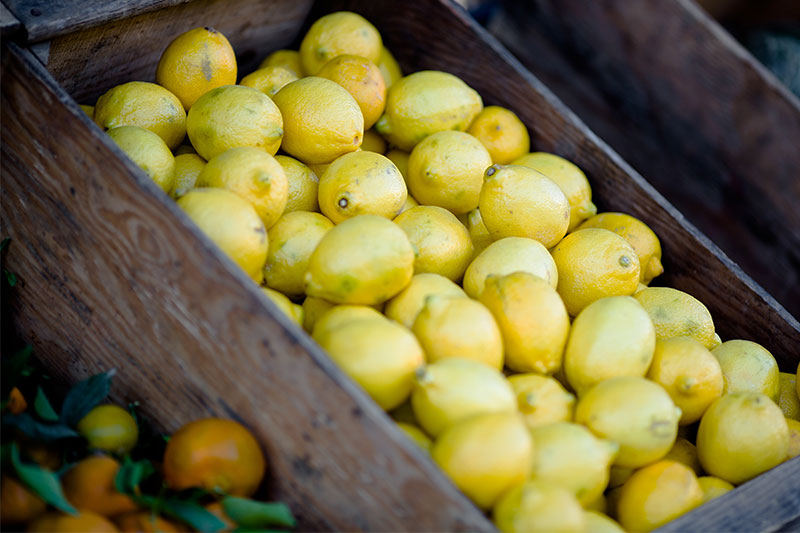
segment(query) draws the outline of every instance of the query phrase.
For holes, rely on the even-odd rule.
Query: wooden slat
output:
[[[0,36],[5,39],[16,35],[21,28],[21,23],[8,9],[4,4],[0,3]]]
[[[30,53],[11,44],[3,49],[2,122],[2,234],[13,238],[3,266],[16,273],[21,281],[12,298],[15,326],[57,378],[72,382],[95,372],[117,367],[120,372],[114,388],[117,401],[140,400],[143,412],[163,430],[172,431],[185,422],[213,414],[246,422],[266,448],[269,464],[270,496],[287,502],[299,516],[301,530],[492,530],[488,521],[362,391],[341,372],[310,338],[288,319],[188,219],[89,119]]]
[[[571,108],[720,247],[796,315],[800,316],[800,157],[800,102],[691,0],[599,0],[587,3],[581,0],[504,0],[505,15],[493,21],[492,31]]]

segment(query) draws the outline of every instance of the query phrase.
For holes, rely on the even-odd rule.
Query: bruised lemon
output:
[[[700,301],[688,294],[679,290],[667,287],[649,287],[636,293],[634,297],[647,311],[654,323],[658,340],[681,336],[690,336],[696,339],[708,349],[712,349],[719,344],[715,335],[713,320],[708,310]]]
[[[175,158],[160,136],[139,126],[119,126],[108,131],[109,136],[135,164],[139,166],[164,192],[169,194],[173,190],[174,182]]]
[[[432,273],[415,274],[409,284],[398,294],[386,303],[384,312],[387,317],[409,328],[413,326],[415,319],[424,306],[428,296],[436,294],[441,296],[466,297],[464,291],[455,283],[441,275]]]
[[[304,320],[303,309],[300,305],[292,303],[290,299],[279,291],[266,287],[262,287],[262,292],[288,317],[302,327]]]
[[[402,70],[394,57],[388,49],[383,45],[377,64],[379,69],[383,77],[387,89],[403,77]]]
[[[294,158],[283,155],[278,155],[274,157],[282,167],[288,182],[288,196],[284,213],[296,211],[308,211],[312,212],[319,211],[318,198],[318,177],[308,166]]]
[[[678,436],[673,446],[663,459],[675,461],[689,467],[699,476],[702,472],[702,467],[700,463],[696,446],[686,439],[682,437]]]
[[[512,375],[508,379],[516,395],[518,409],[523,416],[526,424],[530,429],[558,422],[567,422],[572,420],[575,406],[575,397],[564,389],[562,385],[554,378],[533,373]]]
[[[295,73],[286,68],[278,66],[269,66],[264,68],[261,68],[246,76],[240,81],[240,85],[256,89],[270,97],[274,96],[281,88],[299,78]]]
[[[498,501],[493,511],[493,522],[502,533],[581,533],[585,531],[586,523],[583,509],[575,497],[566,489],[534,479],[511,489]]]
[[[474,119],[467,132],[477,138],[486,148],[489,152],[494,164],[506,165],[528,152],[530,145],[530,138],[526,127],[514,112],[499,106],[486,106]]]
[[[173,198],[178,198],[190,190],[195,187],[198,178],[207,162],[196,154],[182,154],[175,156],[174,179],[172,194]]]
[[[364,132],[361,146],[361,150],[374,152],[382,155],[386,153],[387,144],[385,140],[376,132],[372,128]],[[392,161],[396,166],[398,165],[393,159]],[[402,170],[398,167],[402,174]]]
[[[527,272],[546,280],[554,289],[558,282],[558,274],[554,260],[545,247],[539,242],[532,239],[517,237],[509,237],[492,243],[472,261],[465,272],[463,285],[466,292],[471,298],[478,298],[484,289],[486,280],[489,275],[503,276],[518,271]]]
[[[429,452],[433,444],[433,442],[430,437],[426,434],[418,427],[412,424],[401,422],[397,422],[397,426],[417,445],[424,450]]]
[[[703,491],[703,504],[722,495],[734,489],[734,486],[726,481],[712,476],[704,476],[702,477],[698,477],[698,481]]]
[[[352,95],[361,110],[364,120],[364,129],[367,130],[373,126],[383,113],[386,103],[386,85],[378,67],[374,62],[361,56],[344,54],[335,57],[323,66],[316,75],[338,83]]]
[[[777,403],[786,418],[800,421],[800,401],[796,389],[796,375],[788,373],[780,372],[779,377],[779,394]]]
[[[713,349],[712,354],[718,360],[721,367],[724,380],[723,394],[746,391],[762,393],[777,403],[780,393],[780,374],[776,360],[768,350],[756,343],[745,340],[730,340]]]
[[[349,54],[363,57],[373,62],[379,62],[382,46],[382,41],[379,33],[375,27],[363,17],[355,13],[344,11],[340,11],[326,15],[316,20],[311,26],[300,44],[300,56],[304,72],[310,75],[316,75],[325,64],[338,56]]]
[[[319,213],[315,213],[303,211],[294,211],[283,215],[278,220],[268,231],[269,249],[264,270],[265,283],[269,287],[280,291],[285,294],[295,296],[303,294],[304,290],[304,278],[311,255],[326,233],[334,226],[332,222]]]
[[[397,216],[394,220],[407,234],[416,254],[414,273],[436,273],[454,281],[460,280],[472,258],[473,246],[467,230],[450,211],[435,206],[416,206]]]
[[[294,50],[280,49],[269,54],[259,65],[259,69],[270,67],[281,67],[287,69],[298,78],[302,78],[305,74],[303,70],[299,52]]]
[[[491,244],[494,240],[483,222],[479,209],[474,209],[467,214],[467,221],[466,226],[473,244],[474,249],[472,258],[476,257]]]

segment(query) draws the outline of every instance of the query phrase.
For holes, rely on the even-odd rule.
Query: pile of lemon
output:
[[[643,222],[623,213],[596,213],[587,178],[578,167],[557,155],[531,151],[528,129],[510,109],[484,105],[478,92],[446,72],[424,71],[404,76],[373,25],[358,14],[337,11],[314,22],[297,51],[277,50],[237,85],[236,55],[224,35],[208,27],[181,34],[163,51],[154,83],[132,82],[110,89],[88,112],[217,245],[252,278],[285,313],[302,325],[339,365],[429,453],[454,483],[505,531],[618,531],[624,529],[651,530],[800,453],[800,404],[793,375],[779,373],[775,359],[764,347],[744,340],[720,341],[706,306],[687,293],[647,284],[662,272],[660,240]]]

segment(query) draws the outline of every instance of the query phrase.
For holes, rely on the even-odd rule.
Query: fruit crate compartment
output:
[[[492,530],[492,525],[360,389],[340,371],[304,332],[288,320],[89,119],[76,103],[89,102],[114,85],[132,80],[152,80],[160,53],[173,36],[197,26],[212,25],[229,37],[239,57],[241,74],[249,72],[270,51],[295,44],[311,19],[340,8],[356,11],[374,23],[406,72],[432,68],[454,73],[481,93],[485,103],[512,108],[529,127],[534,148],[565,156],[587,171],[599,209],[625,211],[645,221],[662,239],[666,272],[659,282],[691,293],[707,305],[723,338],[748,338],[769,347],[784,371],[794,371],[798,361],[800,324],[693,226],[455,3],[433,0],[397,4],[364,0],[315,3],[311,1],[179,0],[111,1],[89,15],[65,2],[11,0],[6,3],[22,24],[17,43],[5,42],[2,53],[2,233],[13,237],[4,265],[22,280],[10,295],[13,326],[34,348],[54,375],[71,382],[103,369],[118,368],[117,401],[139,400],[160,430],[173,431],[182,421],[217,415],[244,421],[264,444],[268,459],[270,497],[287,502],[299,517],[301,530]],[[800,459],[782,465],[677,521],[698,530],[775,530],[800,516]]]

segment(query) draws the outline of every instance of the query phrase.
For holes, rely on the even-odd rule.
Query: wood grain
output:
[[[4,265],[22,280],[14,299],[14,325],[56,376],[71,383],[97,371],[118,368],[114,397],[121,401],[140,400],[144,414],[158,423],[160,429],[172,431],[187,421],[211,415],[239,419],[251,428],[267,450],[271,497],[286,501],[299,516],[301,530],[492,530],[488,521],[362,391],[226,257],[187,218],[82,112],[31,54],[11,44],[3,49],[2,110],[16,110],[4,113],[1,133],[3,188],[0,222],[3,234],[13,238]]]
[[[602,0],[588,3],[578,0],[503,1],[505,12],[492,23],[492,30],[530,70],[554,90],[593,129],[666,196],[671,202],[796,316],[800,316],[800,152],[800,102],[691,0],[646,0],[632,4],[623,0]]]

